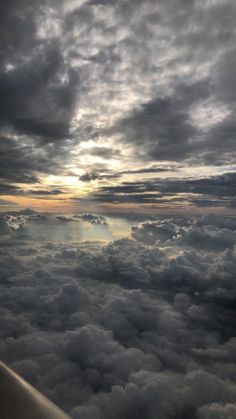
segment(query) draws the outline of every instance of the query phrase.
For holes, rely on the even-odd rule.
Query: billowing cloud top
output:
[[[228,419],[236,416],[235,315],[236,219],[213,215],[197,217],[155,217],[151,219],[130,221],[130,234],[110,241],[115,235],[114,222],[121,231],[121,220],[89,214],[78,216],[59,216],[27,210],[2,214],[0,218],[1,233],[0,276],[1,283],[0,306],[0,357],[67,412],[75,419],[121,419],[126,418],[169,419],[190,417],[194,419]],[[85,242],[84,230],[88,232]]]
[[[211,211],[232,213],[235,207],[233,184],[235,173],[235,109],[236,97],[235,82],[236,44],[235,33],[236,1],[136,0],[67,0],[53,1],[11,0],[0,4],[1,29],[0,94],[1,208],[26,205],[40,209],[69,212],[76,209],[88,212],[95,206],[98,212],[126,210],[193,213]]]

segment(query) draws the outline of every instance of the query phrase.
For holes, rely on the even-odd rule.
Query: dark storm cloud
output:
[[[126,66],[121,67],[125,80],[132,85],[133,80],[129,76],[130,70],[140,91],[144,88],[143,77],[145,76],[146,87],[150,85],[152,92],[149,99],[143,100],[139,97],[138,104],[129,110],[108,132],[122,136],[124,141],[133,144],[135,156],[151,159],[164,160],[177,160],[190,159],[196,163],[200,161],[220,164],[234,158],[229,154],[232,149],[231,138],[222,143],[218,138],[213,138],[217,125],[222,132],[226,131],[224,118],[218,123],[213,124],[208,120],[204,129],[198,123],[191,120],[190,114],[194,114],[194,106],[204,106],[204,102],[209,100],[213,109],[220,105],[225,105],[229,112],[233,110],[234,94],[232,70],[234,59],[234,30],[235,4],[231,1],[226,5],[218,2],[205,4],[192,1],[186,7],[186,2],[182,0],[175,2],[162,2],[146,1],[143,8],[143,1],[136,2],[135,6],[125,1],[88,2],[68,16],[69,21],[76,27],[83,23],[84,33],[91,37],[99,53],[84,53],[78,56],[85,61],[92,60],[98,64],[105,63],[103,72],[99,73],[102,81],[111,87],[113,72],[118,70],[124,59]],[[96,21],[96,13],[102,9],[106,13],[110,12],[113,25],[108,26],[104,20]],[[106,50],[100,51],[100,44],[91,33],[91,25],[99,38],[106,35],[107,42]],[[119,30],[125,33],[117,48],[112,37],[116,36]],[[158,62],[158,56],[162,56],[164,47],[169,55]],[[82,40],[81,45],[84,51],[86,40]],[[209,60],[209,50],[213,51]],[[221,149],[222,155],[218,156]]]
[[[86,173],[80,176],[79,179],[80,181],[84,182],[88,182],[98,179],[100,179],[100,177],[99,173],[95,172],[89,172],[91,173]]]
[[[183,200],[185,197],[177,194],[185,194],[189,195],[185,199],[194,205],[201,207],[209,203],[209,206],[224,206],[229,207],[232,201],[233,204],[236,191],[235,187],[236,181],[236,174],[230,172],[222,175],[196,179],[159,179],[134,182],[124,182],[116,186],[105,186],[101,188],[99,193],[91,195],[91,200],[102,202],[106,202],[123,203],[127,202],[138,203],[155,203],[168,202],[165,198],[170,198],[175,202]],[[196,198],[192,197],[196,194]]]
[[[1,105],[1,125],[11,125],[18,132],[35,135],[46,141],[52,141],[57,138],[64,137],[68,134],[68,128],[78,79],[77,74],[65,66],[58,41],[54,39],[41,40],[37,34],[37,19],[43,16],[44,8],[48,5],[27,1],[11,2],[4,6],[1,15],[3,38],[5,37],[5,42],[1,51],[2,61],[0,79]],[[62,82],[63,77],[67,76],[68,81]],[[8,65],[13,66],[8,69]]]
[[[178,168],[176,167],[159,167],[151,166],[153,167],[149,167],[137,169],[132,169],[120,172],[120,175],[127,174],[140,174],[157,173],[172,172],[178,171]]]
[[[210,199],[210,200],[203,197],[202,198],[196,199],[190,199],[190,202],[195,206],[200,208],[209,207],[218,207],[235,208],[235,199]]]
[[[178,171],[178,167],[157,167],[154,166],[150,167],[145,167],[137,169],[124,170],[116,173],[110,173],[110,175],[108,169],[104,172],[99,173],[95,171],[87,173],[84,174],[79,177],[79,180],[85,182],[89,182],[94,180],[115,179],[119,178],[124,175],[141,174],[158,173],[173,172]]]
[[[214,164],[219,165],[232,162],[235,162],[235,144],[236,126],[235,121],[233,115],[234,110],[231,115],[222,122],[218,124],[211,129],[206,136],[205,141],[205,150],[204,159],[207,164]]]
[[[130,115],[120,121],[118,125],[114,128],[114,132],[118,132],[123,135],[124,141],[133,143],[138,156],[147,159],[181,161],[189,159],[195,164],[201,163],[218,165],[233,162],[235,157],[233,144],[236,130],[235,124],[232,116],[210,128],[206,135],[205,130],[198,129],[191,120],[189,113],[191,105],[196,101],[206,99],[207,92],[202,93],[203,87],[199,86],[199,94],[196,99],[196,86],[192,86],[188,88],[193,97],[190,99],[184,95],[181,91],[176,91],[174,95],[167,98],[157,98],[144,104]]]
[[[0,176],[14,183],[31,183],[36,181],[37,172],[55,172],[60,164],[61,155],[65,158],[70,137],[69,130],[71,118],[77,92],[78,78],[78,73],[67,65],[64,60],[60,41],[54,36],[42,38],[38,34],[39,22],[47,21],[53,2],[33,2],[29,0],[12,1],[0,6],[1,24],[1,39],[0,90],[0,128],[3,133],[0,143],[1,151],[1,169]],[[6,131],[8,137],[4,137]]]
[[[0,174],[0,178],[9,181],[16,183],[34,183],[38,182],[38,180],[34,173],[36,169],[39,172],[45,170],[45,166],[47,166],[47,161],[45,157],[36,152],[33,146],[23,146],[16,140],[8,137],[0,137],[0,151],[1,157]]]
[[[231,104],[231,103],[235,105],[236,99],[236,90],[234,80],[234,71],[236,60],[236,50],[235,46],[232,41],[232,44],[227,48],[225,50],[222,55],[219,59],[217,63],[218,64],[215,70],[215,83],[216,91],[220,98],[227,103]],[[236,9],[235,4],[232,11],[233,13],[230,18],[233,19],[236,17]],[[233,41],[233,33],[231,33],[232,38]]]
[[[0,183],[0,194],[8,196],[12,195],[29,196],[35,196],[39,198],[42,197],[52,196],[51,197],[59,195],[64,193],[64,191],[59,189],[53,189],[53,188],[49,190],[39,189],[30,189],[26,190],[16,186],[14,186],[10,184],[4,183]],[[27,178],[23,177],[21,180],[17,179],[17,182],[30,183],[36,182],[34,181],[36,180],[29,178],[31,177]],[[16,182],[16,180],[13,181]]]
[[[2,195],[9,195],[16,194],[20,193],[21,189],[12,185],[4,183],[0,184],[0,190]]]
[[[131,115],[120,121],[120,124],[117,128],[121,134],[125,134],[125,140],[133,142],[135,146],[141,154],[147,153],[147,159],[168,160],[180,161],[188,157],[194,152],[194,145],[197,141],[199,133],[190,122],[188,114],[190,103],[194,101],[195,91],[199,91],[199,98],[205,94],[203,86],[192,86],[193,98],[188,98],[189,92],[176,92],[175,96],[165,99],[157,98],[143,105]]]
[[[226,164],[230,161],[235,161],[235,156],[233,144],[235,133],[235,127],[233,119],[236,98],[235,93],[234,73],[235,55],[235,40],[234,21],[236,14],[235,2],[229,1],[226,5],[219,2],[209,3],[189,2],[187,8],[185,0],[175,2],[159,2],[156,13],[145,15],[146,20],[152,29],[156,23],[162,29],[166,24],[162,42],[169,47],[173,47],[173,59],[169,58],[164,72],[162,64],[143,67],[153,75],[154,70],[165,80],[165,74],[172,71],[174,75],[169,82],[170,89],[166,88],[162,91],[163,84],[153,83],[153,94],[151,98],[142,102],[116,123],[111,131],[125,142],[133,144],[135,156],[141,157],[147,160],[151,159],[180,161],[189,160],[195,164],[201,163],[212,164]],[[191,116],[196,112],[195,106],[204,106],[205,101],[210,101],[213,109],[223,105],[229,114],[226,118],[221,109],[219,112],[220,120],[212,123],[206,112],[204,127],[201,122],[192,120]],[[145,42],[144,34],[140,32],[136,47],[145,62],[145,52],[141,49]],[[181,71],[184,66],[187,74],[185,80]],[[195,74],[199,67],[198,78]],[[212,53],[209,61],[209,49]],[[148,3],[154,7],[155,2]],[[153,39],[149,32],[149,39]],[[161,30],[159,34],[162,40]],[[134,55],[135,45],[132,51]]]
[[[168,202],[170,201],[160,198],[158,198],[156,194],[151,193],[147,194],[140,193],[130,194],[115,194],[117,193],[111,194],[110,193],[106,195],[102,194],[99,194],[94,196],[94,200],[98,202],[125,203],[135,203],[139,204],[152,203],[161,203]],[[179,198],[174,198],[175,202],[179,200]]]
[[[17,215],[7,214],[1,215],[1,231],[13,238],[10,250],[5,237],[1,241],[1,329],[0,356],[46,395],[60,405],[76,419],[145,417],[153,419],[159,416],[166,419],[191,417],[195,419],[226,418],[234,414],[236,397],[235,340],[235,252],[232,245],[232,239],[235,234],[235,218],[210,215],[204,217],[160,219],[139,224],[132,229],[134,240],[124,238],[102,246],[95,243],[53,240],[48,226],[55,223],[63,225],[70,230],[71,223],[58,220],[50,214],[40,214],[29,210]],[[33,229],[27,241],[17,239],[13,226],[23,221],[29,226],[40,222],[40,228],[47,230],[47,241],[39,243]],[[88,213],[89,220],[94,220],[96,216]]]

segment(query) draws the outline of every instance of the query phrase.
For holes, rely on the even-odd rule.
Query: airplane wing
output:
[[[70,419],[68,415],[66,414],[27,382],[3,363],[0,361],[0,418],[3,419]]]

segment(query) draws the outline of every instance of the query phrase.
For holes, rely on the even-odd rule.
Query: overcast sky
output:
[[[1,210],[25,207],[46,210],[66,212],[92,210],[99,212],[124,211],[183,213],[213,212],[233,213],[235,206],[235,134],[236,84],[235,79],[236,57],[236,4],[234,0],[86,0],[8,0],[0,3],[0,121],[1,139],[0,144]]]

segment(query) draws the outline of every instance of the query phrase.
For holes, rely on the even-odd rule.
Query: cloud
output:
[[[173,239],[178,233],[178,229],[176,232],[176,225],[168,221],[160,222],[156,222],[145,222],[138,226],[132,226],[132,237],[139,241],[149,244],[154,244],[158,241],[159,242],[164,242],[169,239]]]
[[[71,216],[55,215],[48,213],[39,213],[30,209],[27,209],[19,211],[13,211],[10,213],[2,213],[0,217],[0,222],[2,226],[1,235],[8,236],[16,240],[31,240],[44,242],[49,240],[49,235],[52,242],[60,240],[99,240],[107,240],[112,238],[116,233],[112,226],[110,226],[106,218],[100,215],[90,213]]]
[[[77,216],[78,219],[82,219],[82,220],[90,222],[92,224],[101,224],[103,225],[107,224],[106,218],[105,217],[89,213],[88,214],[84,214]]]
[[[94,147],[87,149],[81,151],[81,155],[87,155],[96,156],[100,157],[104,159],[110,159],[111,157],[115,158],[114,157],[118,158],[121,156],[121,152],[118,150],[113,149],[106,147],[96,146],[98,147]]]
[[[80,176],[79,179],[80,181],[85,182],[89,182],[100,178],[100,175],[99,174],[95,172],[90,172],[92,173],[86,173]]]
[[[225,248],[233,249],[236,242],[235,230],[220,228],[214,225],[205,225],[200,223],[193,219],[192,224],[186,225],[177,225],[171,220],[145,222],[132,227],[132,237],[141,242],[152,245],[156,243],[160,246],[171,245],[183,247],[185,246],[201,250],[205,249],[214,251],[227,249]],[[201,225],[193,225],[198,223]]]
[[[56,12],[52,2],[33,2],[29,0],[22,0],[18,2],[12,1],[1,7],[1,38],[3,42],[3,47],[1,51],[0,84],[1,99],[0,106],[1,156],[2,156],[0,176],[4,181],[22,184],[39,183],[38,174],[55,173],[61,165],[60,161],[62,154],[65,158],[68,149],[65,144],[71,144],[70,123],[77,93],[78,79],[78,73],[65,64],[59,39],[55,36],[42,38],[39,33],[39,25],[42,29],[42,21],[46,22],[54,15],[51,28],[56,21],[60,22],[60,12]],[[16,194],[12,190],[9,194]]]
[[[146,204],[150,203],[158,205],[159,204],[184,201],[188,205],[199,207],[203,206],[216,207],[233,207],[235,192],[235,172],[230,172],[221,175],[208,177],[203,177],[195,179],[188,178],[148,179],[137,181],[123,182],[114,186],[102,186],[99,191],[92,194],[87,198],[84,199],[84,203],[87,200],[102,202]],[[80,201],[83,202],[83,197]]]
[[[2,158],[2,162],[0,172],[1,179],[7,181],[12,181],[15,183],[36,183],[38,180],[35,174],[35,167],[39,173],[45,164],[45,159],[39,156],[31,146],[23,147],[14,140],[10,138],[2,137],[0,143],[1,154]]]
[[[173,160],[175,161],[182,160],[194,152],[194,139],[196,143],[198,134],[197,130],[191,125],[187,114],[189,103],[177,93],[175,98],[155,99],[147,103],[142,105],[141,109],[133,112],[133,115],[122,120],[118,129],[125,137],[125,141],[133,142],[137,151],[145,156],[149,159],[164,160]]]
[[[126,176],[137,179],[148,175],[175,171],[174,162],[183,172],[193,166],[208,165],[209,182],[213,173],[220,173],[219,166],[224,165],[225,171],[233,171],[234,158],[233,143],[235,128],[233,117],[235,113],[235,93],[232,70],[235,59],[234,32],[235,4],[230,0],[226,5],[219,1],[205,4],[190,1],[187,6],[184,0],[161,2],[139,0],[133,6],[126,1],[93,1],[67,2],[19,0],[1,6],[1,38],[3,42],[0,71],[0,126],[2,159],[0,173],[1,183],[20,189],[8,190],[9,195],[23,195],[28,184],[36,184],[32,191],[47,189],[41,183],[53,189],[55,185],[48,185],[47,178],[52,175],[62,179],[71,186],[71,172],[83,182],[91,182],[91,189],[97,187],[102,201],[103,187]],[[204,201],[197,196],[189,205],[204,208]],[[131,196],[128,203],[141,204],[141,198]],[[161,204],[153,197],[146,197],[146,204]],[[213,203],[208,199],[209,206],[221,206],[221,201],[216,198]],[[222,205],[231,210],[234,204],[227,200]],[[117,200],[123,205],[126,198],[119,196]],[[63,194],[68,196],[68,189],[64,188]],[[115,202],[113,194],[108,202]],[[84,143],[89,143],[89,147],[84,147]]]
[[[174,4],[170,2],[163,3],[156,5],[151,1],[146,8],[145,22],[149,24],[147,32],[139,32],[140,36],[131,49],[133,55],[140,64],[139,70],[144,69],[150,74],[148,80],[152,80],[152,94],[146,99],[140,100],[127,114],[122,116],[112,127],[111,132],[125,143],[133,145],[133,151],[136,157],[146,160],[158,160],[189,161],[193,164],[227,164],[234,161],[235,155],[231,154],[234,125],[232,117],[234,113],[235,99],[232,71],[235,54],[233,24],[233,16],[235,16],[235,5],[231,2],[224,6],[220,1],[213,4],[199,4],[190,1],[187,8],[182,0]],[[143,42],[148,52],[145,34],[149,40],[150,51],[147,58],[141,47]],[[155,57],[162,57],[163,50],[160,46],[162,41],[168,52],[162,59],[152,60],[155,51]],[[207,54],[209,50],[218,52],[211,60]],[[208,102],[209,113],[203,109]],[[154,35],[151,31],[158,24]],[[196,107],[202,110],[196,115]],[[147,13],[152,9],[152,14]]]
[[[109,172],[109,170],[104,170],[100,173],[95,171],[89,172],[91,173],[86,173],[80,176],[78,180],[85,182],[89,182],[95,180],[113,179],[117,179],[123,176],[123,175],[146,174],[153,174],[157,173],[173,172],[178,171],[178,167],[160,167],[153,166],[149,167],[144,167],[137,169],[124,170],[119,172],[113,173]]]
[[[76,72],[65,67],[58,42],[54,39],[40,40],[37,31],[37,19],[42,18],[47,7],[37,2],[34,6],[31,1],[12,2],[3,8],[1,18],[3,22],[2,33],[8,38],[2,51],[3,61],[0,77],[0,87],[2,102],[1,125],[11,125],[18,132],[39,136],[43,141],[52,141],[56,138],[65,137],[67,133],[71,109],[76,88],[77,78]],[[11,37],[8,36],[9,24],[12,28]],[[67,77],[67,81],[63,81],[63,72]],[[23,6],[24,16],[20,13]],[[50,12],[50,2],[48,6]]]
[[[49,214],[41,214],[29,210],[18,213],[1,214],[1,223],[5,222],[6,234],[1,236],[1,321],[0,356],[44,393],[67,411],[74,417],[120,418],[132,416],[154,418],[157,414],[163,418],[183,417],[189,415],[194,418],[216,418],[234,414],[236,392],[235,347],[235,269],[236,257],[232,242],[235,231],[235,218],[212,215],[197,217],[158,218],[132,226],[133,239],[125,238],[105,243],[68,238],[73,217],[58,218]],[[44,231],[45,241],[39,242],[32,226],[38,225]],[[27,239],[17,233],[22,227],[27,228]],[[75,222],[94,222],[96,215],[88,214],[89,221],[80,220]],[[63,237],[58,232],[62,224],[67,231]],[[52,237],[52,226],[58,229],[57,237]]]
[[[234,46],[226,49],[220,58],[217,66],[215,72],[216,77],[215,81],[217,92],[222,99],[230,103],[235,103],[236,98],[236,94],[235,87],[233,81],[233,66],[235,65],[236,57],[236,50]],[[234,11],[235,13],[235,6]]]
[[[191,107],[194,113],[194,105],[201,103],[203,108],[207,97],[207,87],[203,84],[185,87],[179,86],[176,92],[170,96],[162,98],[155,98],[141,105],[127,116],[119,120],[111,133],[121,135],[124,142],[133,144],[136,156],[145,160],[176,161],[176,162],[189,160],[193,164],[197,165],[201,164],[224,165],[230,162],[234,163],[235,154],[231,154],[232,148],[232,134],[235,130],[235,126],[230,111],[228,117],[223,115],[219,122],[217,121],[210,128],[198,126],[191,120]]]
[[[0,303],[0,357],[75,418],[88,419],[153,418],[170,419],[177,418],[212,419],[235,416],[236,383],[235,352],[235,264],[235,218],[212,215],[197,217],[167,217],[127,214],[125,220],[94,214],[91,205],[120,204],[125,208],[132,204],[149,213],[153,207],[212,210],[233,212],[235,192],[234,152],[235,122],[235,87],[233,71],[235,60],[235,1],[221,2],[128,0],[56,1],[11,0],[0,5],[2,47],[0,53],[0,112],[1,192],[3,196],[54,198],[66,193],[71,173],[82,182],[91,182],[89,187],[80,183],[82,197],[78,198],[71,185],[70,203],[90,204],[84,215],[55,215],[27,210],[0,214],[0,280],[1,284]]]
[[[39,190],[41,189],[31,189],[26,192],[26,194],[38,196],[56,196],[64,193],[63,192],[63,191],[59,189],[43,190],[45,189]]]
[[[223,418],[221,419],[232,417],[232,418],[236,415],[235,405],[233,404],[228,403],[224,405],[222,405],[218,403],[213,403],[208,406],[204,406],[204,407],[199,409],[198,417],[201,419],[212,419]]]

